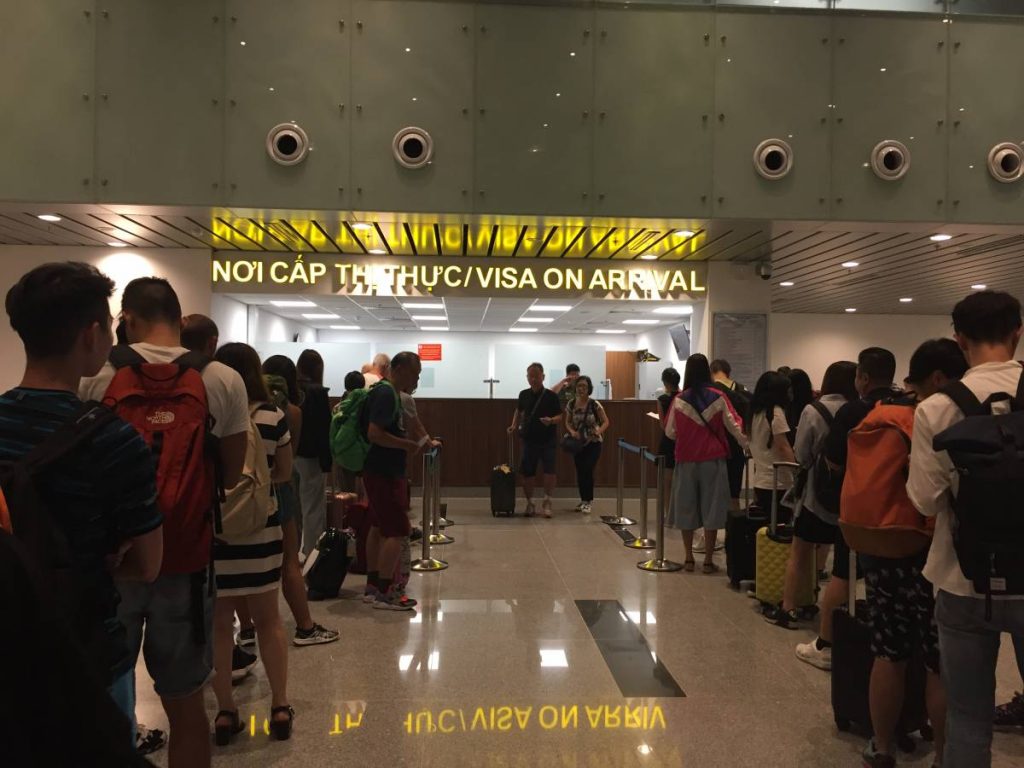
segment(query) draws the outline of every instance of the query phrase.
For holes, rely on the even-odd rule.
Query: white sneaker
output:
[[[548,518],[552,518],[552,501],[550,497],[545,497],[542,503],[541,509],[541,513],[543,517]]]
[[[694,540],[692,550],[694,553],[701,554],[705,553],[705,538],[703,532],[694,535]]]
[[[578,512],[580,513],[584,512],[585,507],[587,506],[586,503],[581,501],[573,510],[574,512]]]
[[[580,510],[583,514],[587,515],[591,514],[592,507],[590,502],[585,502],[581,504]]]
[[[831,671],[831,646],[820,650],[817,646],[817,639],[808,643],[797,645],[795,650],[797,658],[819,669],[826,671]]]

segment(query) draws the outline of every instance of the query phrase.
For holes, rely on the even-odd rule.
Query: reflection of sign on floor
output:
[[[526,731],[535,728],[546,730],[665,730],[666,722],[661,706],[597,705],[574,705],[514,706],[498,706],[467,708],[426,709],[407,712],[404,721],[404,729],[406,734]]]

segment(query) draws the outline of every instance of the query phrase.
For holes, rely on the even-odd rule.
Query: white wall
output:
[[[951,320],[950,316],[797,314],[776,313],[771,316],[769,327],[769,363],[773,369],[783,365],[807,370],[815,387],[819,386],[826,368],[833,362],[841,360],[856,361],[859,351],[869,346],[880,346],[893,352],[897,360],[897,382],[907,375],[910,357],[919,344],[928,339],[952,336]]]
[[[219,294],[212,294],[211,301],[210,317],[218,327],[220,344],[232,342],[240,342],[247,343],[248,337],[248,306],[243,303]]]
[[[137,277],[154,276],[167,278],[178,292],[184,314],[194,313],[211,314],[210,254],[207,250],[169,249],[132,249],[44,246],[0,246],[0,285],[4,292],[29,270],[48,262],[79,261],[94,265],[116,282],[115,293],[111,301],[111,313],[116,317],[120,310],[121,293],[126,284]],[[19,383],[23,371],[24,357],[21,342],[5,320],[0,325],[0,392]]]
[[[256,306],[249,306],[249,327],[248,334],[250,339],[263,342],[292,342],[297,333],[298,342],[304,344],[311,344],[317,341],[317,332],[313,327],[294,320],[284,318],[262,307]]]

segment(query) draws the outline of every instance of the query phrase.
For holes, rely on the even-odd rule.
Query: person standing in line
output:
[[[362,373],[364,377],[364,386],[368,388],[382,379],[386,378],[390,363],[390,359],[386,353],[378,353],[374,357],[372,362],[363,366]]]
[[[731,379],[732,368],[729,362],[724,359],[715,359],[710,365],[713,380],[719,389],[732,391],[744,395],[749,399],[751,394],[744,385]],[[740,416],[745,416],[741,412]]]
[[[794,446],[798,435],[799,422],[807,406],[814,402],[815,397],[812,383],[807,373],[801,369],[792,369],[788,376],[790,386],[789,390],[790,398],[785,411],[786,418],[790,431],[787,437]]]
[[[693,354],[686,361],[683,391],[673,399],[665,434],[675,440],[675,468],[673,478],[671,518],[673,527],[681,529],[686,555],[683,569],[694,572],[693,543],[694,531],[704,528],[706,549],[704,556],[703,573],[710,574],[720,569],[712,560],[718,531],[726,526],[729,504],[729,492],[726,461],[730,449],[725,434],[730,432],[745,451],[748,442],[742,430],[742,421],[726,396],[713,387],[710,367],[704,354]]]
[[[201,314],[192,314],[182,317],[181,345],[185,348],[199,353],[212,360],[219,344],[219,328],[211,318]]]
[[[763,374],[757,382],[751,402],[750,441],[750,451],[754,464],[753,480],[755,497],[763,514],[770,514],[772,502],[774,478],[773,462],[795,462],[793,448],[786,437],[790,430],[785,411],[789,403],[790,381],[785,375],[770,371]],[[793,478],[790,470],[780,470],[778,496],[780,501],[785,491],[792,487]],[[778,523],[783,524],[788,522],[789,514],[781,504],[778,510]]]
[[[1024,678],[1024,596],[992,596],[990,605],[965,575],[958,555],[957,518],[954,508],[962,483],[947,452],[934,450],[934,437],[964,419],[963,412],[944,391],[925,400],[916,409],[907,490],[911,501],[924,516],[936,518],[934,536],[922,576],[935,586],[942,679],[947,692],[948,707],[944,764],[948,768],[990,767],[993,717],[1005,713],[993,710],[995,691],[995,671],[1002,632],[1012,636],[1021,674]],[[952,313],[955,337],[970,366],[961,382],[980,403],[1003,393],[1013,396],[1018,392],[1023,370],[1015,358],[1022,332],[1020,301],[1006,293],[983,291],[972,294],[957,304]],[[1017,499],[1006,499],[1007,519],[1016,512]]]
[[[326,526],[326,490],[325,475],[331,471],[333,463],[330,450],[329,435],[331,412],[327,388],[323,387],[324,362],[319,353],[310,348],[301,353],[296,364],[298,384],[303,396],[301,406],[303,427],[295,454],[295,468],[299,477],[299,496],[302,514],[302,553],[308,557]]]
[[[551,391],[559,396],[560,403],[563,409],[575,398],[576,394],[575,386],[577,381],[580,376],[580,366],[574,363],[570,363],[566,367],[565,371],[566,373],[565,377],[551,387]]]
[[[672,408],[672,402],[679,392],[681,378],[678,370],[673,367],[666,367],[662,373],[661,380],[665,391],[657,399],[657,410],[662,430],[659,446],[658,453],[664,457],[664,468],[667,475],[667,488],[671,488],[671,479],[675,466],[675,441],[666,434],[666,430]]]
[[[566,406],[565,417],[566,429],[569,435],[583,443],[583,448],[574,454],[574,459],[581,502],[575,510],[585,514],[591,514],[594,492],[594,471],[600,456],[604,433],[610,428],[610,422],[602,405],[591,397],[593,390],[591,377],[583,375],[575,380],[575,398]]]
[[[529,387],[520,392],[512,423],[507,430],[509,434],[519,434],[522,446],[520,471],[523,477],[523,487],[526,500],[525,516],[531,517],[537,514],[533,499],[538,466],[543,472],[544,499],[542,505],[542,515],[549,519],[552,515],[552,496],[556,483],[557,425],[564,419],[558,396],[544,386],[545,373],[542,363],[534,362],[528,366],[526,374]]]
[[[287,698],[287,649],[278,603],[283,554],[281,525],[275,497],[272,493],[269,514],[263,527],[254,533],[236,538],[221,534],[214,544],[217,592],[214,610],[214,687],[219,709],[215,719],[216,744],[227,746],[245,727],[233,697],[231,676],[234,614],[240,609],[247,609],[255,627],[261,656],[271,688],[270,732],[278,740],[290,739],[294,713]],[[258,355],[252,347],[241,343],[229,343],[217,349],[216,360],[237,372],[245,383],[249,413],[261,439],[255,450],[264,452],[272,483],[282,483],[292,475],[292,449],[286,415],[270,402]],[[249,456],[247,464],[256,457]]]
[[[718,359],[710,363],[713,381],[712,387],[722,392],[728,399],[734,410],[740,417],[744,425],[748,425],[750,420],[749,410],[751,393],[744,387],[730,378],[732,370],[728,360]],[[747,458],[744,450],[730,433],[725,436],[730,448],[726,463],[731,503],[730,511],[734,514],[740,512],[743,481]],[[704,553],[703,533],[699,531],[694,540],[694,553]],[[724,543],[719,540],[716,545],[716,549],[722,549]]]

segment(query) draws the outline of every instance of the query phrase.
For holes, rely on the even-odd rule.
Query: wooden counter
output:
[[[508,461],[508,437],[506,430],[512,419],[515,406],[515,400],[437,399],[417,399],[417,411],[430,434],[443,436],[445,445],[442,462],[442,485],[448,487],[485,487],[489,485],[490,472],[496,464]],[[617,481],[617,442],[620,438],[656,451],[661,434],[660,425],[645,414],[656,409],[655,400],[626,400],[602,402],[612,426],[605,434],[605,441],[595,475],[595,486],[615,488]],[[557,459],[558,488],[575,487],[575,470],[571,456],[559,448]],[[625,485],[630,488],[639,486],[639,457],[628,453],[625,464]],[[410,463],[414,482],[419,483],[423,461],[418,454]],[[517,438],[515,448],[517,462],[521,451]],[[653,485],[653,471],[649,477]]]

